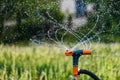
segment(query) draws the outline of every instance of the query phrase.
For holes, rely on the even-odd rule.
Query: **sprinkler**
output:
[[[78,61],[80,56],[83,55],[90,55],[91,54],[91,50],[72,50],[74,51],[70,50],[66,50],[65,55],[68,56],[72,56],[73,58],[73,72],[74,78],[77,78],[78,74]]]

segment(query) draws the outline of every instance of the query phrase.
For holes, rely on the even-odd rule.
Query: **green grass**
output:
[[[65,56],[63,51],[53,46],[48,47],[47,45],[41,46],[14,46],[16,45],[6,46],[0,45],[0,80],[70,80],[70,79],[72,76],[72,57],[67,57]],[[80,58],[79,65],[80,68],[89,70],[93,72],[98,76],[99,76],[101,80],[120,80],[120,43],[106,44],[100,43],[102,44],[97,44],[93,43],[92,45],[94,49],[92,55],[87,56],[83,56]],[[87,76],[81,75],[81,77],[79,77],[79,80],[91,80],[86,77]]]

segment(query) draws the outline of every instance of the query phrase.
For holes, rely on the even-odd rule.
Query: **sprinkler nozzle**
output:
[[[91,50],[83,50],[82,54],[85,55],[90,55],[91,54]]]
[[[72,56],[74,53],[74,51],[68,50],[66,50],[65,55],[68,56]]]

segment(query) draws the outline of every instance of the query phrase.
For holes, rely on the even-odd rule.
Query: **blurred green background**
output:
[[[0,3],[0,42],[3,43],[13,43],[27,41],[34,35],[36,35],[36,32],[40,31],[40,35],[44,35],[40,37],[42,38],[41,39],[45,38],[50,26],[53,26],[49,20],[52,20],[48,17],[47,13],[57,21],[57,22],[62,24],[64,20],[65,16],[61,11],[60,8],[60,1],[56,0],[1,0]],[[119,26],[120,18],[119,20],[120,13],[119,4],[120,2],[117,0],[101,0],[103,1],[98,0],[94,1],[90,0],[87,1],[87,3],[92,3],[96,4],[94,6],[96,13],[96,14],[88,16],[88,22],[83,28],[79,29],[76,30],[76,31],[85,33],[89,31],[88,30],[92,28],[96,22],[97,15],[101,16],[100,17],[98,24],[97,22],[97,26],[94,30],[93,33],[101,29],[103,24],[105,26],[102,34],[100,34],[101,40],[103,42],[120,42],[120,36],[119,38],[120,32],[120,24]],[[70,21],[69,17],[68,20],[68,26],[71,24]]]

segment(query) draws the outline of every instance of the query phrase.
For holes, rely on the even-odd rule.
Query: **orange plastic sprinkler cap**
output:
[[[75,53],[73,51],[67,50],[66,49],[65,55],[67,56],[71,56]]]
[[[91,54],[91,50],[83,50],[83,55],[90,55]]]
[[[73,71],[74,77],[77,77],[78,75],[78,66],[73,66]]]

